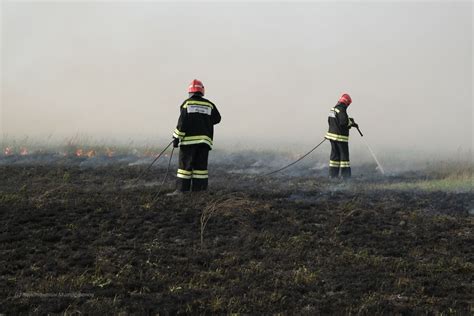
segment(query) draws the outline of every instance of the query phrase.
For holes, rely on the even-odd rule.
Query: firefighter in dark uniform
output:
[[[180,147],[179,162],[179,168],[177,172],[178,182],[178,189],[170,195],[193,191],[203,191],[207,190],[208,184],[208,156],[213,144],[213,127],[221,121],[221,117],[216,105],[207,99],[203,98],[205,90],[201,81],[194,79],[188,87],[189,98],[184,101],[180,107],[180,114],[176,128],[173,134],[173,144],[175,148]]]
[[[329,129],[325,136],[325,138],[330,140],[331,144],[331,151],[329,167],[329,177],[334,178],[339,177],[339,172],[343,178],[351,178],[351,171],[349,155],[349,129],[352,127],[358,128],[358,127],[353,118],[348,117],[347,110],[348,106],[352,103],[351,97],[347,94],[343,94],[338,101],[337,105],[330,110],[328,121],[329,125]]]

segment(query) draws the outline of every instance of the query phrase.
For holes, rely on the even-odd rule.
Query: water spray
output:
[[[384,169],[383,168],[376,156],[372,149],[367,142],[363,136],[362,132],[360,131],[359,127],[356,127],[359,133],[365,144],[369,150],[369,151],[377,164],[378,168],[382,174],[383,175],[385,175]]]

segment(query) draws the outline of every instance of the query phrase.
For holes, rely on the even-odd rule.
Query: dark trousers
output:
[[[208,163],[209,147],[204,144],[198,144],[194,145],[180,146],[179,161],[179,168],[177,173],[178,181],[178,189],[183,192],[191,191],[200,191],[207,190],[208,184]]]
[[[340,171],[342,178],[347,178],[351,177],[351,172],[349,154],[349,146],[348,142],[340,142],[331,140],[331,151],[329,167],[329,176],[333,178],[338,177]]]

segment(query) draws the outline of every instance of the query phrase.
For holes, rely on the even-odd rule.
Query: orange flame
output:
[[[83,150],[81,149],[77,149],[75,153],[76,156],[79,157],[83,156]]]
[[[11,147],[7,147],[4,149],[4,153],[6,156],[14,154],[13,153],[13,149]]]
[[[90,158],[94,157],[96,154],[94,150],[89,150],[86,154],[87,157]]]
[[[106,153],[107,157],[112,158],[115,153],[114,151],[109,148],[106,148]]]
[[[29,154],[28,149],[24,147],[22,149],[21,147],[20,154],[21,156],[25,156]]]

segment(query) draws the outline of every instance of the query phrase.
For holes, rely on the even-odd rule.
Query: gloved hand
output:
[[[179,146],[179,138],[173,138],[173,146],[174,148],[178,148]]]
[[[349,118],[349,122],[350,122],[349,126],[351,127],[358,128],[358,125],[353,118]]]

